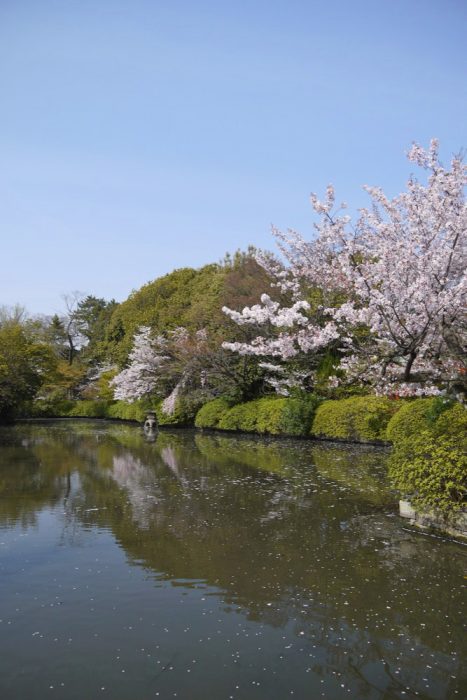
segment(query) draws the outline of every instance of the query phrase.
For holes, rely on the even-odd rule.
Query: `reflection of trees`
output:
[[[390,494],[386,469],[386,464],[389,452],[385,449],[372,447],[344,445],[331,445],[324,443],[314,443],[311,448],[313,462],[318,472],[324,477],[332,480],[347,492],[362,494],[366,501],[372,502],[376,505],[384,505],[393,502],[393,498]]]
[[[422,668],[418,651],[428,657],[434,648],[447,655],[439,657],[440,673],[450,666],[447,653],[463,644],[445,624],[446,586],[440,585],[440,575],[449,582],[460,576],[459,563],[448,543],[426,549],[426,540],[395,526],[394,519],[380,507],[389,501],[379,453],[296,441],[273,441],[182,433],[161,433],[154,444],[145,443],[144,436],[134,427],[115,425],[97,428],[92,424],[78,424],[76,430],[67,424],[62,427],[19,426],[15,431],[16,440],[2,449],[4,466],[0,483],[3,494],[11,494],[22,479],[16,506],[1,498],[0,522],[29,522],[42,508],[66,505],[65,527],[94,525],[111,530],[130,558],[166,580],[203,581],[221,591],[227,608],[242,609],[250,619],[277,626],[292,624],[305,640],[326,649],[326,656],[313,661],[322,674],[344,667],[361,682],[361,697],[371,697],[373,681],[398,694],[396,667],[403,666],[405,680],[412,674],[414,684]],[[460,589],[449,590],[452,610],[460,609]],[[371,664],[381,664],[380,674],[375,682]],[[419,650],[411,654],[408,641]]]
[[[150,470],[142,464],[140,460],[134,457],[130,452],[126,454],[118,454],[114,456],[112,469],[109,473],[123,492],[127,494],[131,509],[134,523],[140,528],[146,529],[150,528],[151,516],[154,510],[154,504],[158,503],[157,488]]]
[[[69,493],[71,474],[74,468],[70,463],[70,448],[63,449],[59,444],[53,452],[53,459],[47,459],[51,454],[50,448],[41,435],[37,440],[27,438],[31,431],[10,431],[2,429],[2,446],[0,452],[0,523],[11,525],[18,523],[25,527],[35,523],[37,512],[46,506],[55,506]]]

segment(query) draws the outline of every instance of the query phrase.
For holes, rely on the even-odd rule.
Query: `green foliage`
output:
[[[374,396],[364,396],[323,402],[317,409],[312,426],[311,435],[329,438],[363,442],[386,441],[386,430],[391,417],[401,408],[401,402]]]
[[[94,363],[105,360],[105,345],[106,329],[110,319],[118,305],[113,299],[109,302],[102,298],[98,298],[92,295],[88,295],[78,303],[76,311],[74,313],[74,320],[78,330],[87,339],[87,344],[81,349],[80,354],[81,359],[90,363]]]
[[[255,428],[258,433],[263,434],[267,433],[275,435],[280,434],[281,430],[281,419],[287,398],[267,398],[263,398],[253,402],[250,411],[256,415],[256,421]]]
[[[234,406],[229,410],[223,411],[216,425],[223,430],[249,432],[256,432],[262,434],[303,436],[309,433],[311,421],[316,407],[319,401],[315,396],[303,399],[297,398],[266,397]]]
[[[457,436],[449,435],[435,436],[429,429],[401,439],[396,444],[389,462],[389,475],[395,487],[409,497],[414,506],[423,509],[432,509],[448,517],[461,509],[466,502],[467,494],[467,435],[465,431]]]
[[[123,366],[131,349],[135,332],[142,326],[150,326],[156,333],[165,333],[183,325],[190,333],[204,327],[212,337],[233,340],[243,337],[244,332],[221,311],[224,305],[238,308],[258,302],[261,295],[270,282],[265,272],[253,259],[253,250],[243,254],[239,253],[224,264],[210,264],[199,269],[187,268],[178,269],[145,285],[130,295],[128,299],[114,309],[106,328],[106,357]]]
[[[141,422],[143,423],[150,408],[148,405],[147,401],[136,401],[132,403],[129,403],[121,401],[117,401],[107,407],[107,417],[117,419]]]
[[[196,415],[195,420],[195,426],[199,428],[217,428],[220,420],[230,409],[231,405],[225,398],[219,398],[211,401],[202,406]]]
[[[256,409],[256,401],[252,401],[234,406],[222,416],[217,426],[222,430],[233,431],[256,432],[256,427],[257,414]]]
[[[163,402],[159,401],[153,408],[156,413],[158,424],[162,426],[187,427],[193,427],[195,423],[195,417],[202,406],[206,401],[207,397],[203,391],[194,391],[188,394],[180,396],[175,403],[175,409],[173,414],[168,414],[163,411]]]
[[[105,418],[108,416],[108,405],[106,402],[89,400],[81,400],[75,402],[70,410],[69,410],[67,415],[71,417]]]
[[[322,399],[314,395],[308,395],[303,398],[290,398],[286,399],[281,418],[280,428],[282,433],[293,436],[304,436],[308,435],[313,419],[315,412],[320,404]]]
[[[418,434],[425,429],[438,435],[458,432],[456,426],[458,422],[464,421],[464,427],[467,428],[466,421],[467,413],[462,406],[442,398],[423,398],[409,401],[402,406],[400,410],[390,420],[387,427],[387,439],[393,442],[397,443],[404,439]]]
[[[68,417],[76,402],[70,400],[48,396],[46,399],[37,399],[28,406],[25,413],[28,417],[37,418],[47,418]]]
[[[10,419],[21,410],[22,406],[33,398],[36,394],[44,380],[53,369],[55,362],[55,357],[48,346],[35,340],[33,333],[16,321],[4,321],[0,326],[0,422]]]
[[[110,384],[111,380],[115,377],[117,371],[113,369],[101,373],[95,380],[88,381],[88,383],[81,389],[80,394],[81,398],[86,399],[90,399],[104,401],[111,403],[114,401],[114,388]]]
[[[128,299],[117,307],[111,317],[107,331],[107,351],[113,359],[122,365],[126,360],[133,343],[133,337],[138,328],[146,325],[158,332],[165,332],[182,325],[190,331],[203,327],[210,328],[222,314],[219,299],[219,285],[221,281],[221,267],[215,264],[206,266],[198,270],[187,268],[178,269],[167,275],[145,285],[140,289],[132,293]]]
[[[72,365],[68,361],[61,359],[57,359],[53,372],[49,372],[47,377],[45,377],[39,392],[38,397],[52,403],[67,399],[76,399],[79,395],[79,390],[86,378],[86,368],[76,361]]]
[[[432,425],[431,430],[435,436],[449,436],[461,439],[467,435],[467,408],[458,402],[453,404],[448,404],[446,409],[438,416]]]

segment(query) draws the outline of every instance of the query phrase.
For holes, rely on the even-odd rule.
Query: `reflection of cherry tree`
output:
[[[450,169],[444,169],[439,160],[436,140],[427,152],[415,144],[409,153],[409,159],[428,172],[428,179],[425,185],[411,177],[406,192],[390,199],[377,187],[365,187],[372,200],[372,207],[361,211],[354,226],[349,217],[335,212],[334,190],[330,185],[324,202],[312,196],[312,205],[319,219],[316,239],[310,243],[294,232],[275,233],[279,248],[288,263],[286,268],[276,259],[266,256],[261,261],[281,290],[291,296],[292,304],[283,306],[264,294],[259,304],[239,312],[224,308],[225,312],[239,324],[252,324],[267,329],[264,335],[249,343],[228,343],[224,346],[239,353],[288,360],[304,354],[310,355],[332,343],[339,342],[344,355],[341,365],[347,379],[366,382],[380,391],[411,395],[439,393],[439,386],[459,379],[465,371],[466,317],[467,210],[464,199],[467,170],[458,157],[453,158]],[[323,304],[312,310],[306,296],[309,288],[319,288],[323,294]]]
[[[138,527],[145,530],[149,528],[153,519],[155,506],[158,500],[157,489],[154,478],[154,472],[138,458],[133,456],[129,452],[113,455],[113,465],[110,475],[115,482],[125,493],[131,506],[132,518]]]

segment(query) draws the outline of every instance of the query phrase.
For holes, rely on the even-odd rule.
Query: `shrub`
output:
[[[401,407],[400,411],[393,416],[389,422],[387,428],[387,439],[393,442],[398,442],[403,439],[420,432],[428,427],[429,422],[428,418],[434,406],[436,399],[430,398],[422,398],[410,401]]]
[[[271,434],[276,435],[281,433],[281,420],[287,398],[263,398],[250,403],[254,404],[251,408],[256,413],[256,432],[263,434]]]
[[[107,402],[90,400],[81,400],[74,402],[72,408],[68,411],[67,415],[71,417],[107,418],[108,405]]]
[[[401,408],[401,402],[391,400],[387,398],[371,396],[367,396],[336,400],[325,401],[317,408],[311,431],[313,435],[330,438],[365,442],[382,441],[386,440],[386,430],[391,417]]]
[[[195,426],[199,428],[217,428],[220,420],[230,408],[230,404],[225,398],[217,398],[203,405],[196,415],[195,422]]]
[[[159,425],[164,425],[182,427],[189,427],[194,425],[195,417],[202,403],[202,399],[195,394],[181,397],[176,401],[174,414],[169,414],[165,413],[162,408],[162,402],[158,403],[155,408]]]
[[[455,403],[450,405],[440,414],[438,416],[432,427],[432,431],[435,436],[449,436],[462,440],[467,434],[467,410],[461,403]]]
[[[136,401],[132,403],[128,403],[123,401],[117,401],[109,406],[107,412],[107,416],[111,418],[141,422],[145,420],[148,410],[150,410],[146,402]]]
[[[320,398],[314,395],[310,395],[303,398],[290,398],[286,399],[281,418],[281,432],[293,436],[305,436],[309,434],[311,425],[316,411],[321,402]]]
[[[292,435],[299,436],[308,434],[315,409],[320,401],[315,396],[303,398],[266,397],[232,407],[229,411],[225,409],[216,426],[224,430],[250,432],[257,432],[261,434],[284,435]]]
[[[26,413],[28,417],[38,418],[55,417],[65,417],[69,416],[71,411],[75,404],[75,402],[71,400],[59,399],[61,400],[38,399],[31,404]]]
[[[435,435],[461,435],[463,431],[467,430],[467,412],[462,405],[442,398],[441,397],[417,399],[403,405],[399,412],[392,417],[387,427],[387,438],[395,443],[418,434],[423,431],[428,431]]]
[[[457,436],[447,435],[436,436],[429,430],[404,438],[397,442],[389,461],[389,475],[395,487],[409,497],[415,507],[434,509],[447,517],[462,508],[466,501],[467,491],[467,440],[466,433]]]
[[[221,430],[236,431],[255,432],[257,415],[256,410],[256,401],[235,405],[230,410],[225,413],[219,421],[218,426]]]

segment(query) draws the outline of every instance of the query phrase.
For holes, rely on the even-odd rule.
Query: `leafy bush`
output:
[[[222,417],[219,421],[218,427],[223,430],[233,431],[256,432],[256,426],[257,415],[256,406],[256,401],[235,405],[227,412]]]
[[[465,432],[457,436],[447,435],[436,436],[427,430],[404,438],[397,442],[389,461],[389,475],[395,487],[409,497],[414,507],[429,508],[448,516],[461,509],[466,502],[467,494],[467,438]]]
[[[198,412],[195,419],[195,426],[199,428],[217,428],[220,420],[230,408],[230,404],[225,398],[218,398],[206,403]]]
[[[223,412],[216,426],[224,430],[250,432],[257,432],[261,434],[284,435],[294,435],[299,436],[308,434],[315,409],[319,401],[316,397],[296,398],[265,397],[257,400],[237,405]]]
[[[132,403],[128,403],[121,401],[117,401],[108,407],[107,416],[111,418],[141,422],[145,420],[148,410],[150,410],[146,402],[140,401],[136,401]]]
[[[322,401],[316,396],[310,395],[303,398],[291,398],[287,399],[282,412],[280,428],[282,433],[294,436],[305,436],[309,434],[310,428],[315,412]]]
[[[60,417],[65,417],[69,416],[71,411],[75,404],[75,401],[62,399],[57,400],[47,399],[37,399],[30,405],[25,413],[28,417],[37,418]]]
[[[399,412],[394,415],[389,422],[387,428],[387,439],[393,442],[398,442],[403,439],[420,432],[428,427],[429,423],[429,417],[433,410],[436,399],[432,398],[422,398],[410,401],[402,406]]]
[[[281,433],[281,420],[287,398],[263,398],[253,402],[254,406],[252,409],[256,414],[256,430],[258,433],[265,434],[267,433],[276,435]]]
[[[386,440],[386,429],[391,418],[401,407],[401,402],[391,400],[387,398],[371,396],[355,397],[346,399],[325,401],[317,408],[311,431],[312,435],[321,436],[329,438],[366,442],[381,441]]]
[[[392,417],[387,427],[387,439],[393,442],[397,443],[406,438],[416,435],[425,430],[435,435],[461,435],[463,430],[467,430],[467,412],[462,405],[442,398],[425,398],[413,400],[403,405],[399,412]]]
[[[431,430],[435,436],[448,436],[462,440],[467,434],[467,410],[461,403],[455,403],[450,405],[440,414],[438,416],[432,426]]]
[[[173,414],[168,414],[163,411],[162,406],[162,402],[158,403],[155,408],[159,425],[168,425],[180,427],[189,427],[194,426],[195,418],[205,398],[200,392],[192,392],[194,393],[179,398],[176,402],[175,406],[175,410]]]
[[[71,417],[105,418],[107,417],[108,407],[108,403],[101,401],[87,400],[75,401],[72,407],[68,410],[67,415]]]

